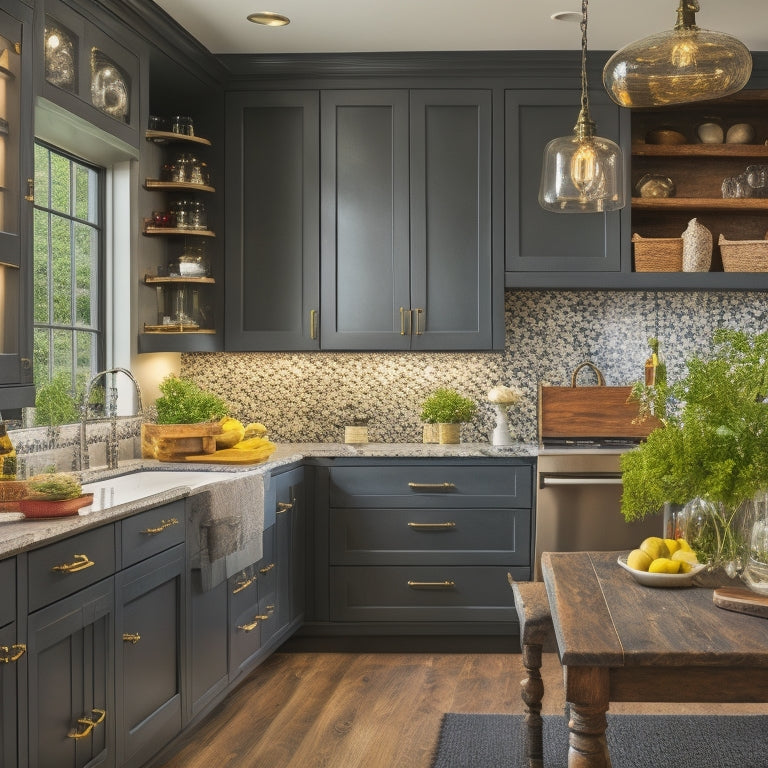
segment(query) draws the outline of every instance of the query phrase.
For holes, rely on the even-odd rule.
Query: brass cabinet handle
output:
[[[455,483],[450,482],[436,483],[427,483],[409,482],[408,485],[412,490],[416,490],[425,491],[423,490],[444,492],[450,490],[455,489],[456,487]]]
[[[252,631],[257,628],[259,621],[263,621],[269,619],[269,615],[256,615],[250,623],[242,625],[238,625],[237,629],[247,633]]]
[[[140,532],[143,534],[150,535],[155,535],[160,533],[169,528],[179,524],[178,519],[174,517],[167,520],[162,520],[159,526],[146,529]]]
[[[141,640],[141,635],[138,633],[124,633],[122,637],[124,642],[129,642],[134,645]]]
[[[294,505],[293,503],[285,502],[277,502],[277,514],[281,514],[293,509]]]
[[[415,335],[423,335],[422,322],[422,318],[424,314],[424,310],[421,308],[416,308],[415,313],[416,311],[416,326]]]
[[[313,340],[317,339],[317,310],[313,309],[310,312],[310,338]]]
[[[437,522],[433,523],[427,522],[407,522],[408,527],[418,530],[444,530],[456,528],[456,523],[453,521],[447,521],[445,522]]]
[[[408,587],[415,589],[444,589],[446,590],[455,588],[455,582],[452,580],[447,580],[439,582],[422,582],[409,580],[407,583]]]
[[[232,595],[242,592],[256,582],[255,576],[250,578],[246,578],[237,582],[235,587],[232,591]]]
[[[265,574],[275,568],[275,563],[271,563],[266,566],[258,570],[261,574]]]
[[[17,661],[23,656],[26,651],[26,645],[22,644],[14,644],[10,646],[0,646],[0,664],[12,663]]]
[[[94,708],[91,713],[97,715],[97,719],[92,719],[88,717],[77,718],[77,726],[68,733],[68,737],[76,740],[88,736],[96,725],[100,724],[105,719],[106,711]]]
[[[404,320],[405,316],[405,309],[401,305],[400,310],[400,335],[405,335],[405,324]]]
[[[24,197],[25,200],[29,202],[34,202],[35,198],[34,193],[34,179],[28,177],[27,182],[27,193]]]
[[[91,560],[86,554],[74,554],[74,562],[53,566],[50,571],[66,573],[74,573],[88,568],[95,565],[95,562]]]

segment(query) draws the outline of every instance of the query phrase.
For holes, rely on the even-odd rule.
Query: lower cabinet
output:
[[[314,631],[331,633],[450,634],[508,634],[516,616],[506,573],[519,580],[531,579],[531,530],[533,491],[532,463],[518,460],[448,459],[392,459],[359,461],[340,459],[318,470],[315,516],[315,574]]]
[[[114,745],[115,723],[112,703],[114,699],[114,580],[110,577],[35,612],[28,617],[28,763],[37,768],[77,768],[115,765]]]
[[[26,646],[19,642],[16,619],[16,557],[0,562],[0,584],[4,585],[0,593],[0,766],[16,766],[18,759],[17,710],[20,687],[20,667],[25,665]]]
[[[184,545],[180,544],[118,573],[116,580],[116,625],[117,629],[116,658],[117,695],[115,710],[117,729],[117,761],[119,766],[129,768],[139,767],[180,732],[182,725],[182,679],[184,656],[183,588],[185,569]]]

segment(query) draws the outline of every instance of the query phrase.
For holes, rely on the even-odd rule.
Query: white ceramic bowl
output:
[[[619,565],[633,576],[637,582],[646,586],[657,587],[678,587],[691,586],[695,576],[705,568],[706,564],[700,564],[693,566],[690,572],[686,573],[671,574],[665,573],[655,573],[633,569],[627,564],[625,554],[618,557],[617,561]]]

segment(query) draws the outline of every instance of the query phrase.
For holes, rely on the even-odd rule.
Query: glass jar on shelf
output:
[[[172,202],[169,210],[174,219],[176,228],[179,229],[190,229],[190,201],[186,199],[179,199]]]
[[[190,201],[189,206],[189,225],[191,229],[200,230],[207,230],[207,212],[205,204],[201,201]]]

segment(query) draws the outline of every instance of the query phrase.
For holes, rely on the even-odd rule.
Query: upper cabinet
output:
[[[32,365],[31,271],[29,267],[31,258],[32,111],[31,44],[32,15],[30,9],[15,0],[7,0],[0,11],[0,411],[14,409],[33,404]]]
[[[560,214],[545,210],[539,205],[538,196],[544,150],[549,141],[558,137],[571,135],[578,115],[579,95],[576,90],[553,90],[530,89],[505,91],[505,176],[506,282],[509,287],[579,287],[577,283],[584,280],[597,288],[605,273],[620,273],[623,234],[621,212],[585,214]],[[604,92],[596,90],[590,94],[591,111],[599,135],[620,142],[622,112]]]
[[[227,96],[226,195],[229,202],[226,213],[227,262],[225,323],[226,349],[232,351],[259,350],[319,350],[319,95],[317,91],[298,91],[235,93]]]
[[[139,109],[140,59],[130,46],[130,32],[126,29],[120,33],[125,36],[125,44],[78,13],[61,0],[46,0],[44,10],[37,15],[36,30],[41,44],[38,51],[39,71],[38,91],[44,98],[135,147],[139,145]]]
[[[503,310],[500,279],[495,294],[491,212],[492,90],[435,90],[329,90],[321,94],[321,348],[344,350],[456,350],[491,349],[503,336]]]

